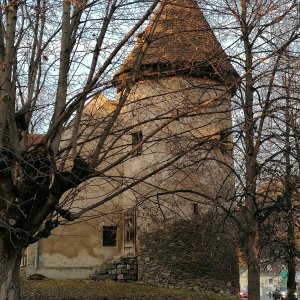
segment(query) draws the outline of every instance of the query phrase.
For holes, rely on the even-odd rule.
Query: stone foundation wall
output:
[[[138,268],[139,280],[149,284],[172,288],[185,288],[204,291],[213,291],[219,293],[237,294],[239,287],[239,277],[238,262],[233,241],[229,234],[223,233],[216,233],[217,221],[215,225],[212,217],[207,217],[201,220],[183,221],[177,221],[163,229],[158,229],[154,232],[141,234],[139,238]]]
[[[138,280],[137,279],[137,271],[138,273],[137,266],[137,258],[134,256],[129,256],[125,257],[122,257],[118,260],[117,260],[112,263],[112,267],[108,269],[108,274],[113,276],[115,280],[129,282]]]

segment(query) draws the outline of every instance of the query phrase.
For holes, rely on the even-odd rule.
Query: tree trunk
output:
[[[292,196],[290,192],[287,200],[288,210],[289,208],[288,220],[288,224],[287,233],[288,237],[287,254],[287,266],[288,274],[287,283],[288,295],[288,299],[294,300],[295,299],[295,295],[294,294],[296,290],[296,253],[295,232],[294,224],[295,220],[293,213],[293,209],[291,201]]]
[[[295,239],[295,224],[296,220],[294,216],[293,199],[293,195],[296,190],[295,185],[292,181],[292,164],[291,160],[292,156],[292,147],[290,139],[291,132],[292,110],[290,100],[290,96],[291,86],[290,78],[285,78],[286,94],[286,98],[285,120],[286,124],[285,133],[285,195],[286,203],[288,211],[287,220],[287,264],[288,274],[287,283],[288,295],[288,299],[293,300],[295,299],[296,283],[296,255],[297,255]]]
[[[22,255],[22,248],[14,248],[13,246],[9,246],[8,248],[3,245],[3,241],[2,241],[2,246],[0,250],[0,286],[1,284],[0,293],[0,300],[20,300],[20,282],[19,278],[20,268],[20,263]]]
[[[258,223],[254,220],[253,220],[251,225],[252,233],[249,235],[248,240],[248,252],[249,250],[248,257],[248,291],[249,299],[254,300],[259,300],[260,298],[260,267],[259,244],[259,228]]]
[[[288,299],[294,300],[295,298],[296,284],[296,279],[295,281],[296,273],[296,269],[295,254],[290,255],[292,256],[288,261],[288,274],[287,283],[288,295]]]
[[[246,217],[248,235],[247,239],[248,269],[248,294],[249,300],[260,300],[260,225],[259,221],[256,216],[256,188],[257,164],[256,160],[249,156],[248,155],[246,162],[246,195],[245,199]],[[252,153],[252,139],[248,146]]]

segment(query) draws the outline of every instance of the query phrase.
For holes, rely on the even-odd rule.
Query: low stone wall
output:
[[[214,224],[214,219],[207,217],[201,220],[181,221],[174,222],[163,229],[157,229],[155,232],[145,233],[139,236],[139,251],[138,255],[139,275],[139,280],[146,283],[158,286],[173,288],[184,288],[205,291],[213,291],[217,293],[237,294],[239,287],[239,277],[238,262],[234,245],[230,236],[225,233],[216,233],[217,224]]]
[[[128,256],[126,257],[121,257],[119,260],[113,261],[112,266],[111,268],[108,268],[108,274],[114,276],[115,280],[128,282],[137,280],[137,274],[138,270],[137,265],[137,258],[134,256]]]

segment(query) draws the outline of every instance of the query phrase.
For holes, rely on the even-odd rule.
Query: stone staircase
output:
[[[113,261],[109,264],[105,265],[99,270],[93,274],[88,277],[91,279],[97,281],[103,281],[107,280],[127,282],[137,281],[138,275],[137,261],[137,257],[133,256],[126,256]]]

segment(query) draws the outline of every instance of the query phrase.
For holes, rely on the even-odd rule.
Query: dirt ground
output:
[[[69,300],[73,299],[79,300],[83,299],[102,300],[183,300],[232,300],[236,298],[222,296],[213,294],[205,294],[198,292],[183,290],[156,288],[136,283],[136,284],[110,282],[96,282],[88,280],[53,280],[49,279],[43,280],[34,280],[22,279],[21,283],[22,295],[22,299],[27,300]]]

